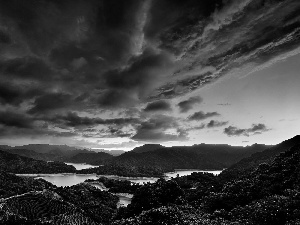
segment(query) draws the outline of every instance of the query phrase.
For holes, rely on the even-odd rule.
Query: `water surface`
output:
[[[87,179],[97,179],[97,178],[96,174],[48,174],[50,175],[46,175],[40,176],[38,175],[34,178],[37,179],[43,179],[59,187],[70,186],[78,184],[83,182]]]
[[[223,170],[187,170],[181,169],[177,169],[173,172],[169,172],[164,174],[165,175],[167,179],[174,178],[178,175],[179,176],[185,176],[190,175],[194,172],[196,172],[211,173],[215,175],[219,175],[222,171]]]
[[[149,182],[152,183],[156,182],[159,178],[153,177],[125,177],[113,175],[107,175],[85,174],[19,174],[19,176],[27,176],[34,177],[37,179],[45,179],[45,180],[54,184],[59,187],[64,186],[70,186],[78,184],[85,181],[87,179],[96,179],[99,177],[105,177],[110,179],[121,180],[127,180],[132,182],[135,183],[141,184]],[[221,170],[217,171],[201,170],[181,170],[179,169],[174,172],[165,173],[165,179],[170,179],[176,177],[177,175],[182,176],[190,175],[191,173],[196,172],[203,172],[214,173],[212,174],[217,175],[222,172]],[[85,166],[90,166],[92,165],[84,164],[76,164],[77,168],[82,168]]]
[[[70,186],[78,184],[83,182],[88,179],[96,179],[100,177],[105,177],[110,179],[123,180],[128,180],[132,182],[141,184],[149,182],[152,183],[156,182],[159,179],[155,177],[126,177],[111,175],[107,175],[85,174],[19,174],[18,176],[27,176],[33,177],[36,179],[43,179],[59,187],[66,186]],[[212,173],[216,175],[220,174],[223,171],[217,171],[195,170],[181,170],[179,169],[174,172],[165,173],[165,179],[171,179],[172,177],[189,175],[194,172],[205,172]],[[119,197],[118,207],[122,206],[126,206],[131,203],[132,195],[125,193],[116,193],[115,195]],[[91,165],[86,164],[82,164],[66,163],[66,164],[74,166],[77,170],[95,167]],[[107,188],[103,184],[99,183],[89,183],[92,185],[104,191],[107,191]]]
[[[91,164],[79,163],[65,163],[65,164],[74,166],[76,169],[77,170],[85,169],[97,167],[99,166],[89,165]]]

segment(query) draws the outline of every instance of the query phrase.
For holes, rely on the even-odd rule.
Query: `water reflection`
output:
[[[222,171],[223,170],[187,170],[181,169],[177,169],[173,172],[171,172],[165,173],[166,178],[168,179],[177,177],[177,175],[180,176],[185,176],[190,175],[194,172],[202,172],[211,173],[215,175],[219,175]]]
[[[99,166],[89,165],[91,164],[76,163],[65,163],[65,164],[74,166],[76,169],[77,170],[85,169],[97,167]]]
[[[70,186],[78,184],[83,182],[87,179],[97,179],[97,175],[95,174],[54,174],[53,175],[51,174],[52,175],[36,176],[35,179],[43,179],[59,187],[66,186]]]

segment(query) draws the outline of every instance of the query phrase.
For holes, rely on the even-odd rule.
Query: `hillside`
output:
[[[2,198],[6,198],[11,196],[23,194],[27,192],[34,191],[41,191],[45,189],[50,189],[56,186],[42,179],[35,179],[28,177],[20,177],[13,174],[8,173],[1,170],[0,171],[0,199]]]
[[[189,146],[164,147],[160,148],[162,145],[145,145],[136,149],[135,151],[130,151],[118,156],[103,161],[104,166],[82,170],[76,173],[88,173],[107,174],[123,176],[141,176],[154,177],[152,176],[161,177],[165,171],[166,172],[172,171],[175,169],[191,169],[214,170],[221,170],[230,166],[242,158],[250,155],[254,152],[262,151],[270,146],[256,144],[251,146],[245,147],[225,145],[210,145],[203,144],[199,145]]]
[[[159,144],[145,144],[145,145],[138,147],[137,147],[130,151],[131,152],[140,153],[152,151],[163,148],[165,148],[165,147]]]
[[[109,154],[113,156],[118,156],[126,152],[127,151],[121,150],[111,150],[97,149],[93,149],[93,151],[98,152],[103,152]]]
[[[64,160],[73,156],[79,153],[89,153],[94,151],[92,151],[87,150],[78,148],[65,145],[59,145],[37,144],[30,144],[28,145],[18,146],[14,147],[6,146],[0,146],[0,149],[5,149],[5,151],[11,152],[17,154],[21,154],[27,157],[38,157],[45,158],[48,160],[55,160],[57,161]],[[39,154],[33,154],[32,151]],[[26,150],[23,153],[22,150]],[[28,153],[30,155],[24,155]]]
[[[39,153],[32,150],[26,149],[19,149],[15,148],[7,149],[1,149],[0,147],[0,149],[9,153],[15,154],[26,157],[38,160],[49,161],[56,161],[63,162],[68,158],[60,154],[48,153]]]
[[[203,154],[194,151],[178,149],[161,149],[152,151],[140,153],[129,152],[122,155],[111,160],[110,162],[118,165],[122,165],[143,166],[159,168],[166,171],[170,171],[177,168],[184,169],[223,169],[225,165],[218,161]]]
[[[85,163],[93,165],[102,165],[106,161],[112,158],[113,158],[113,156],[107,153],[101,152],[96,153],[94,152],[91,152],[87,153],[79,153],[67,159],[66,162],[77,163]]]
[[[116,210],[117,198],[109,193],[103,192],[92,186],[83,184],[79,184],[68,188],[53,188],[52,190],[34,191],[28,192],[21,195],[12,196],[1,200],[0,205],[0,223],[3,224],[89,224],[93,225],[100,224],[108,224],[112,215]]]
[[[258,145],[258,144],[246,147],[223,145],[216,145],[200,144],[202,145],[166,147],[155,149],[160,145],[149,145],[143,146],[137,149],[138,153],[134,151],[127,152],[117,157],[111,159],[108,163],[111,163],[121,165],[141,166],[156,167],[169,171],[175,169],[212,169],[219,170],[230,166],[241,159],[250,155],[255,152],[263,151],[270,146]]]
[[[285,152],[283,152],[268,163],[264,163],[252,169],[250,173],[226,182],[220,182],[219,178],[209,174],[194,173],[188,176],[173,179],[170,181],[159,180],[155,183],[145,185],[136,191],[130,205],[116,216],[117,220],[112,224],[117,225],[129,225],[133,224],[137,225],[150,224],[173,224],[236,225],[242,224],[257,225],[267,225],[271,224],[282,225],[293,225],[300,224],[300,159],[300,145],[296,145]]]
[[[270,148],[269,148],[264,151],[253,154],[249,157],[243,159],[237,163],[233,165],[226,170],[221,173],[219,177],[226,179],[232,179],[249,172],[254,168],[261,164],[262,163],[269,163],[279,154],[298,144],[300,144],[300,135],[296,136]]]
[[[238,225],[242,224],[257,225],[292,225],[300,224],[300,144],[296,144],[284,151],[287,146],[297,142],[299,137],[295,137],[271,148],[281,152],[276,156],[270,153],[270,149],[262,152],[266,161],[248,169],[246,173],[239,173],[240,175],[234,178],[221,177],[206,173],[194,173],[188,176],[174,178],[168,181],[160,178],[156,183],[133,187],[129,182],[111,181],[105,178],[97,179],[113,191],[127,190],[133,194],[132,202],[126,208],[122,207],[117,209],[117,197],[86,184],[80,184],[69,187],[57,187],[45,181],[20,177],[0,171],[0,224],[108,224],[119,225],[170,224]],[[142,168],[146,170],[157,167],[136,167],[122,165],[110,164],[95,169],[112,171],[115,169],[124,173],[142,172]],[[145,153],[149,156],[160,154],[161,160],[166,156],[175,156],[176,161],[181,151],[173,149],[158,150],[141,153],[130,153],[138,158]],[[135,163],[141,159],[133,159]],[[188,151],[189,155],[196,152]],[[229,173],[233,170],[225,169]],[[163,165],[164,161],[157,163]],[[137,170],[130,171],[133,167]]]
[[[13,147],[4,145],[0,145],[0,150],[15,154],[22,156],[39,160],[48,161],[70,162],[77,163],[84,163],[96,165],[100,165],[103,164],[103,160],[107,160],[113,156],[118,156],[124,153],[126,151],[118,150],[99,150],[95,151],[83,149],[72,147],[65,145],[58,145],[36,144],[31,144],[27,145]]]
[[[61,162],[47,162],[26,157],[21,156],[19,155],[13,154],[3,151],[0,150],[0,170],[13,173],[22,174],[48,173],[72,173],[76,172],[76,171],[75,167],[68,165],[65,164]]]

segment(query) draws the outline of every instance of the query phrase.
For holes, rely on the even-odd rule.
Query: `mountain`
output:
[[[37,144],[31,144],[27,145],[13,147],[5,145],[0,145],[0,150],[7,151],[7,152],[39,160],[50,161],[85,163],[89,164],[94,161],[93,165],[98,165],[102,164],[102,161],[111,158],[107,155],[114,156],[118,156],[126,152],[122,150],[103,150],[103,149],[95,151],[91,150],[81,149],[75,147],[71,147],[66,145],[59,145]],[[81,160],[80,157],[81,157],[87,160]],[[93,155],[96,158],[93,161]],[[100,152],[102,154],[95,155]]]
[[[110,160],[109,163],[120,165],[128,165],[140,167],[142,166],[159,168],[166,171],[171,171],[175,169],[223,169],[225,165],[216,160],[198,152],[184,149],[162,148],[164,149],[160,149],[141,153],[129,152],[123,154]]]
[[[270,146],[256,144],[251,146],[244,147],[238,146],[222,145],[218,145],[200,144],[202,145],[186,146],[164,147],[157,145],[145,145],[134,150],[123,154],[117,157],[111,159],[108,163],[123,164],[137,166],[154,166],[169,170],[176,169],[223,169],[235,163],[241,159],[250,155],[255,152],[259,152],[264,150]]]
[[[36,160],[31,158],[25,157],[15,154],[10,153],[3,151],[0,150],[0,170],[13,173],[21,174],[52,173],[72,173],[76,172],[76,171],[75,167],[68,165],[65,164],[61,162],[47,162],[40,160]]]
[[[74,156],[73,156],[67,160],[67,162],[76,163],[85,163],[93,165],[101,165],[106,161],[114,157],[114,156],[111,155],[107,153],[101,152],[96,153],[94,152],[91,152],[87,153],[79,153]]]
[[[21,149],[25,149],[32,150],[38,153],[46,153],[55,154],[67,157],[71,157],[79,153],[81,153],[92,152],[87,150],[69,146],[65,145],[57,145],[39,144],[28,144],[30,145],[25,145],[16,147],[14,148]]]
[[[253,168],[250,173],[244,174],[222,184],[220,188],[215,188],[215,183],[219,181],[217,177],[203,173],[194,173],[188,176],[177,178],[167,181],[160,179],[156,183],[143,185],[141,188],[137,189],[130,205],[115,217],[117,220],[112,224],[117,225],[133,224],[137,225],[150,224],[202,224],[209,225],[214,224],[231,225],[236,224],[267,225],[271,224],[282,225],[292,225],[300,224],[300,213],[299,209],[300,203],[300,145],[297,144],[285,151],[282,149],[281,153],[267,163],[263,163],[258,166]],[[288,141],[277,147],[281,147],[286,146],[295,141],[296,140]],[[184,181],[196,184],[192,189],[184,183]]]
[[[131,151],[131,152],[140,153],[152,151],[162,148],[166,148],[165,147],[159,144],[145,144],[145,145],[138,147],[137,147],[132,150]]]
[[[202,145],[186,146],[164,147],[160,145],[145,145],[116,157],[114,157],[104,161],[104,166],[96,168],[92,168],[83,170],[77,173],[86,173],[109,174],[128,176],[162,176],[164,172],[172,171],[175,169],[191,169],[214,170],[221,170],[232,165],[244,157],[251,155],[252,153],[262,151],[270,146],[256,144],[251,146],[246,147],[225,145],[214,145],[200,144]]]
[[[38,160],[49,161],[56,161],[63,162],[65,161],[67,157],[65,157],[59,154],[49,153],[39,153],[32,150],[26,149],[21,149],[12,148],[8,149],[3,149],[1,150],[5,151],[9,153],[15,154],[26,157]]]
[[[58,145],[38,144],[31,144],[27,145],[13,147],[7,146],[0,146],[0,150],[26,157],[27,157],[39,160],[50,161],[55,161],[64,162],[69,161],[69,159],[76,155],[80,153],[94,153],[96,152],[87,150],[83,149],[79,149],[74,147],[72,147],[65,145]]]
[[[281,143],[265,150],[264,151],[255,153],[248,157],[243,159],[222,172],[220,175],[220,177],[226,180],[235,178],[243,174],[250,172],[254,168],[258,166],[262,163],[269,163],[279,154],[298,144],[300,144],[300,135],[298,135]]]
[[[121,150],[111,150],[97,149],[93,149],[93,151],[98,152],[103,152],[109,154],[113,156],[118,156],[126,152],[127,151]]]

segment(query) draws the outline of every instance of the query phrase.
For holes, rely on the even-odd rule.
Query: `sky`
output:
[[[167,146],[207,143],[212,144],[251,145],[255,143],[275,144],[299,134],[300,90],[300,0],[125,0],[16,0],[0,1],[0,145],[16,146],[33,143],[60,144],[97,149],[119,149],[128,150],[146,143],[158,143]]]

